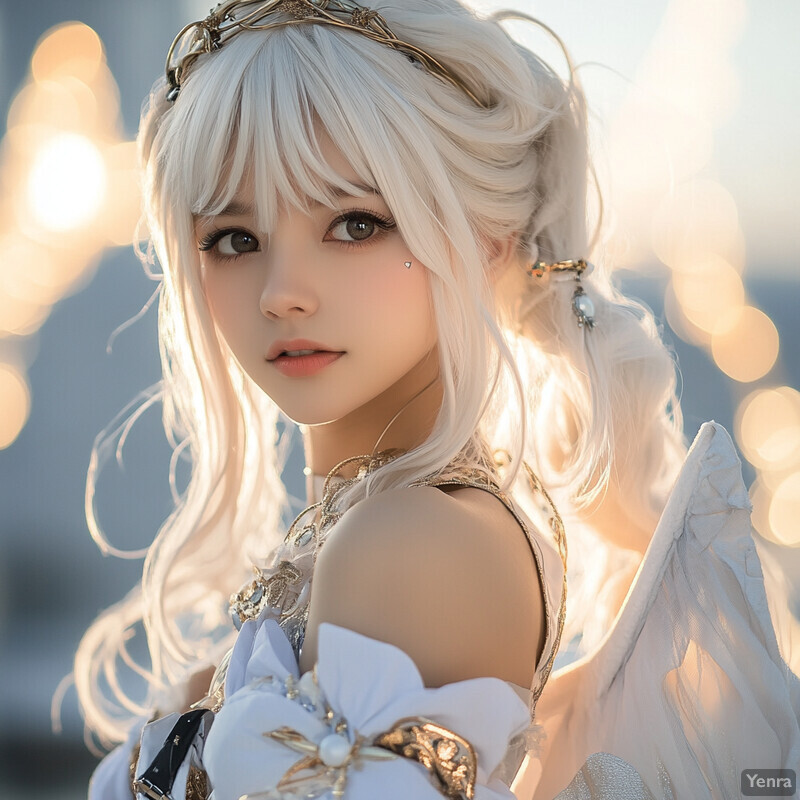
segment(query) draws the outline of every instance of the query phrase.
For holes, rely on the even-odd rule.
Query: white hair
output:
[[[140,145],[148,225],[163,272],[159,315],[164,423],[169,439],[192,461],[191,481],[147,552],[141,587],[99,618],[86,634],[76,657],[75,676],[87,724],[105,743],[121,740],[133,717],[154,707],[158,694],[180,684],[193,669],[218,657],[227,598],[246,578],[251,557],[262,558],[281,541],[286,492],[281,482],[282,448],[276,432],[279,409],[242,371],[215,331],[201,285],[192,215],[219,212],[251,177],[261,225],[269,232],[281,202],[306,210],[310,199],[334,206],[334,188],[360,193],[321,159],[317,138],[323,129],[340,149],[361,181],[382,194],[414,259],[428,266],[431,301],[437,322],[443,401],[433,431],[425,442],[353,485],[343,505],[439,471],[458,456],[479,460],[498,447],[512,455],[504,489],[513,490],[525,458],[551,487],[564,486],[575,509],[585,507],[613,481],[625,494],[632,517],[654,523],[685,451],[674,364],[648,308],[619,294],[601,267],[582,283],[596,305],[596,328],[579,329],[570,302],[574,282],[528,276],[522,268],[494,282],[490,274],[491,243],[514,235],[520,260],[558,260],[590,256],[585,204],[588,172],[584,98],[573,74],[565,81],[532,53],[513,41],[496,19],[482,19],[453,0],[407,0],[373,3],[397,36],[428,51],[464,81],[485,106],[413,63],[408,57],[355,32],[314,23],[243,33],[191,66],[175,103],[166,102],[164,80],[157,82],[141,120]],[[143,673],[152,691],[135,704],[115,678],[127,631],[143,620],[152,662]],[[101,673],[115,698],[111,705],[101,697]],[[89,502],[89,518],[99,542],[103,540]],[[93,488],[97,464],[93,464],[88,483]]]

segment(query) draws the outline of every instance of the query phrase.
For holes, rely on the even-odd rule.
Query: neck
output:
[[[345,459],[353,456],[366,455],[393,448],[409,450],[424,442],[431,433],[441,406],[442,389],[438,374],[438,361],[434,349],[401,380],[365,405],[338,420],[320,425],[302,426],[306,464],[315,475],[327,475],[332,468]]]

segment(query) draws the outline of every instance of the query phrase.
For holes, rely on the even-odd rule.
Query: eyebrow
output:
[[[212,215],[207,213],[198,214],[197,217],[220,216],[249,216],[253,215],[255,208],[250,204],[233,200],[227,205],[217,214]],[[367,195],[371,195],[382,199],[382,195],[373,187],[358,183],[354,183],[353,186],[358,190],[362,191]],[[355,197],[346,190],[339,187],[328,187],[331,194],[336,198]],[[310,200],[309,205],[310,208],[317,208],[325,204],[315,200]]]
[[[333,186],[329,186],[328,191],[336,198],[351,197],[355,198],[355,196],[350,194],[348,191],[342,188]],[[373,187],[358,183],[351,184],[357,189],[364,192],[367,195],[372,195],[380,198],[381,194]],[[309,204],[313,209],[324,204],[312,199]]]

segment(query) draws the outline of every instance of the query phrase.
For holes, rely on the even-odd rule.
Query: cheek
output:
[[[257,303],[252,303],[252,293],[246,282],[242,278],[234,279],[230,276],[222,275],[215,271],[210,271],[204,276],[203,287],[210,314],[220,332],[233,349],[236,345],[239,331],[250,316],[259,312]]]
[[[430,349],[435,342],[435,324],[429,297],[427,269],[417,264],[408,271],[400,260],[399,267],[366,277],[357,287],[355,303],[360,310],[368,335],[375,335],[376,342],[393,343],[413,356],[423,349]]]
[[[226,315],[226,310],[230,302],[229,294],[224,291],[224,285],[214,273],[209,270],[204,270],[202,276],[202,285],[203,291],[209,311],[215,321],[219,323]]]
[[[436,326],[428,294],[427,269],[416,264],[411,270],[407,270],[400,261],[400,270],[394,269],[384,276],[372,276],[359,289],[357,306],[362,317],[360,321],[354,320],[362,332],[361,339],[370,354],[370,371],[376,381],[395,380],[416,365],[436,343]]]

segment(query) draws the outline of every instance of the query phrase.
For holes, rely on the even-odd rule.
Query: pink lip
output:
[[[303,339],[297,339],[293,340],[277,340],[269,349],[266,356],[267,361],[272,361],[277,358],[283,353],[287,351],[312,350],[327,352],[342,352],[321,343]]]
[[[282,355],[269,361],[272,365],[283,374],[289,377],[300,377],[309,376],[317,373],[341,357],[345,353],[337,352],[318,352],[313,354],[298,356],[292,356]],[[299,349],[311,349],[309,348],[295,348]]]

